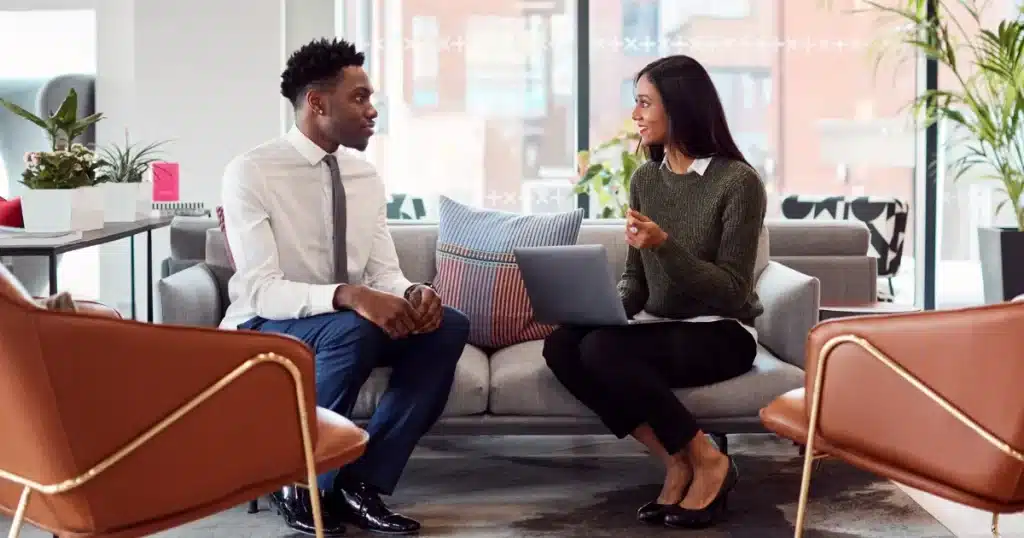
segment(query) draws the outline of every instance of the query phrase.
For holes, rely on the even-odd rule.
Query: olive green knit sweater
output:
[[[648,162],[636,170],[631,180],[630,203],[632,208],[647,216],[667,233],[668,239],[657,248],[638,250],[630,246],[624,272],[618,286],[627,314],[632,317],[641,310],[659,317],[681,319],[702,316],[718,316],[737,319],[750,325],[764,310],[754,289],[754,272],[758,242],[766,211],[766,191],[758,173],[744,163],[715,156],[702,175],[694,171],[678,175],[660,162]]]

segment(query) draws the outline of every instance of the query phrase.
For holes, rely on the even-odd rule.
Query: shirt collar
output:
[[[705,158],[699,158],[693,160],[686,173],[694,172],[701,176],[704,175],[712,160],[712,157],[707,157]],[[661,166],[664,169],[669,170],[667,155],[663,160]]]
[[[313,166],[319,165],[328,153],[316,144],[300,131],[297,126],[293,126],[287,133],[285,137],[288,142]]]

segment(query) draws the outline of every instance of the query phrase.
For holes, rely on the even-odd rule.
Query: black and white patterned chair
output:
[[[856,220],[866,223],[870,236],[869,253],[877,258],[878,276],[888,280],[888,296],[880,294],[880,299],[892,301],[895,294],[892,279],[898,272],[901,264],[910,205],[905,201],[890,197],[864,196],[859,197],[839,196],[789,195],[782,200],[782,214],[786,219]]]
[[[426,217],[426,211],[423,199],[418,197],[411,197],[403,193],[393,195],[387,205],[387,218],[391,220],[420,220]]]

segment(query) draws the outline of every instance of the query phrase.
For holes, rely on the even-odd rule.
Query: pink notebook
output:
[[[156,162],[151,164],[152,177],[153,183],[153,200],[156,202],[174,202],[179,201],[179,164],[168,162]]]

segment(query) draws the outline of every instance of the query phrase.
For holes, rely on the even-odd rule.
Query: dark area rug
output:
[[[423,537],[559,537],[578,538],[684,536],[720,538],[787,538],[793,535],[802,461],[793,445],[765,436],[746,436],[732,439],[730,448],[741,472],[740,482],[730,499],[729,519],[715,528],[702,531],[683,531],[643,525],[633,518],[636,509],[659,494],[661,471],[648,456],[637,453],[630,442],[596,438],[559,445],[551,439],[519,438],[428,439],[409,466],[398,493],[390,501],[395,508],[424,523]],[[894,484],[836,461],[824,460],[814,477],[806,538],[887,537],[926,538],[954,536]],[[282,537],[301,536],[288,531],[262,500],[260,514],[247,515],[244,506],[160,535],[167,537]],[[22,535],[33,538],[48,536],[28,528]],[[350,527],[348,536],[372,536]],[[7,522],[0,523],[0,531],[6,534]]]

